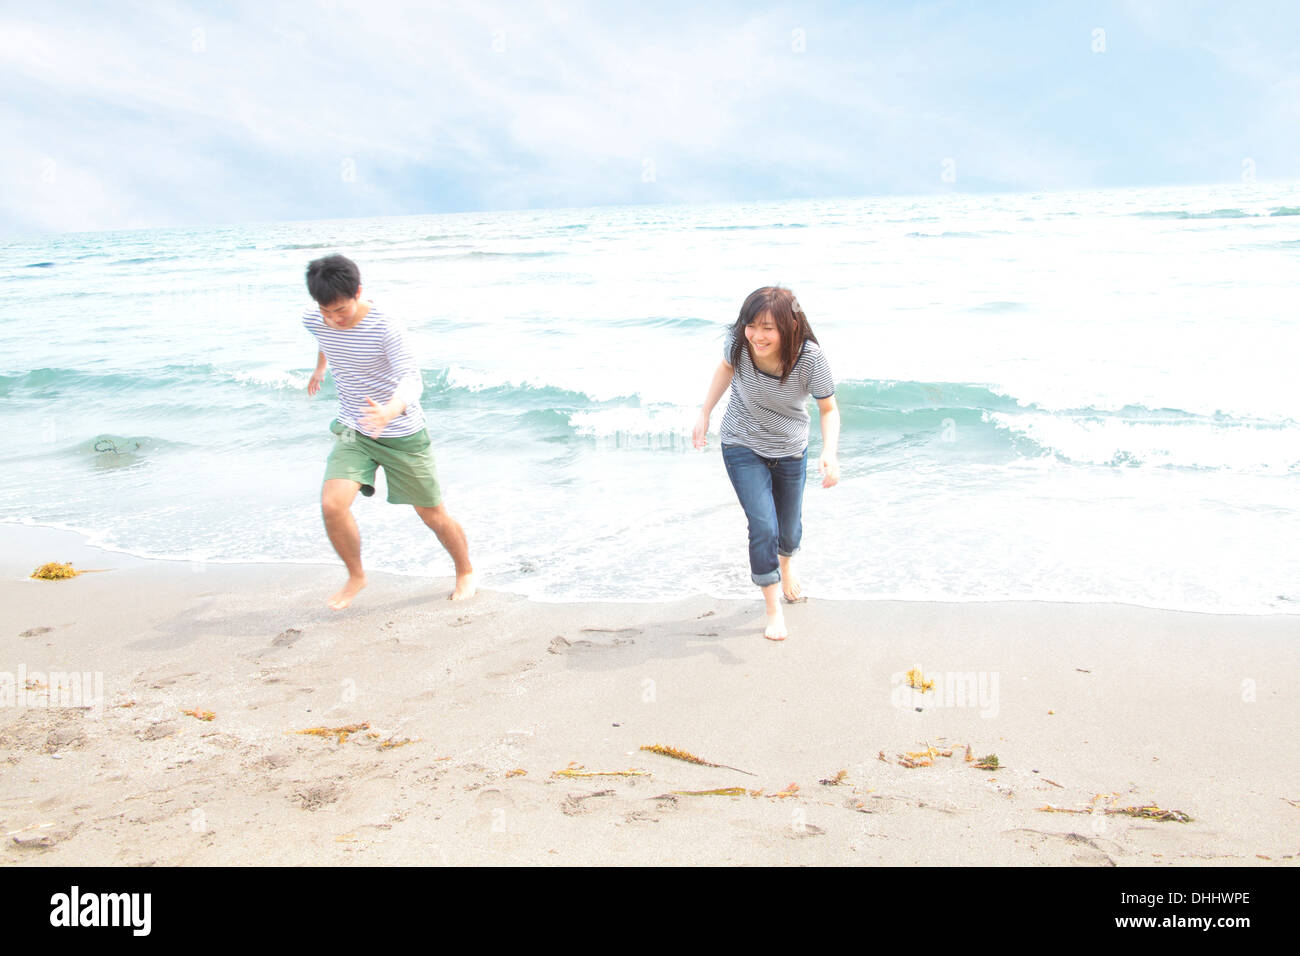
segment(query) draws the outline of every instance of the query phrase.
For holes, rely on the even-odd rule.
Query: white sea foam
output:
[[[406,323],[426,376],[446,368],[449,390],[430,389],[425,404],[442,482],[490,581],[544,598],[671,599],[690,587],[749,596],[744,519],[722,467],[715,429],[705,452],[684,454],[728,325],[751,289],[782,282],[800,297],[842,390],[841,486],[827,491],[812,477],[805,494],[805,576],[812,594],[988,600],[1012,597],[1111,600],[1204,610],[1293,611],[1300,571],[1300,429],[1292,385],[1300,337],[1293,306],[1294,217],[1269,217],[1274,208],[1295,205],[1293,183],[1034,195],[905,197],[428,216],[22,240],[0,249],[0,285],[23,302],[27,322],[7,325],[0,381],[10,443],[0,451],[0,518],[86,529],[103,546],[192,560],[335,561],[319,524],[318,498],[333,402],[303,397],[317,350],[297,320],[307,302],[300,269],[323,250],[353,255],[362,267],[366,292]],[[424,575],[447,573],[447,557],[407,509],[387,506],[381,494],[355,505],[373,567]],[[101,433],[162,439],[121,468],[98,468],[83,448]]]

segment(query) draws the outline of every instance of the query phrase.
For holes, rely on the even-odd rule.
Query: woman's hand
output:
[[[708,429],[709,429],[710,417],[707,413],[702,412],[698,417],[692,433],[692,440],[693,444],[696,449],[702,449],[706,446]]]
[[[693,446],[697,449],[702,449],[706,446],[711,413],[719,400],[731,383],[735,368],[725,361],[721,361],[714,372],[705,400],[692,433]]]
[[[320,371],[313,373],[309,381],[307,388],[309,396],[314,396],[320,389],[322,385],[324,377],[324,371]]]
[[[829,488],[837,484],[839,479],[839,463],[836,455],[832,454],[823,453],[820,459],[819,467],[823,476],[822,487]]]
[[[832,395],[825,398],[817,399],[819,410],[823,443],[823,450],[820,460],[820,468],[823,475],[823,488],[830,488],[837,484],[839,479],[839,466],[837,452],[840,423],[840,415],[835,397]]]

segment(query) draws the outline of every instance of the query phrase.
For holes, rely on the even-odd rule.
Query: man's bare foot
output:
[[[457,575],[455,587],[447,599],[453,601],[470,599],[476,592],[476,582],[475,573],[471,571],[464,574]]]
[[[787,638],[788,634],[783,614],[779,606],[776,611],[768,614],[767,624],[764,634],[765,638],[775,641],[782,641]]]
[[[335,610],[341,610],[349,606],[358,593],[366,586],[367,581],[364,573],[359,576],[350,576],[345,586],[329,599],[327,603],[329,607]]]

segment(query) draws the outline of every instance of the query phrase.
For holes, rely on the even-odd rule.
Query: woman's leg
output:
[[[751,579],[763,589],[768,619],[764,635],[775,640],[785,639],[786,631],[780,601],[780,579],[778,548],[779,529],[776,507],[772,492],[772,474],[767,461],[744,446],[723,446],[724,465],[748,520]]]
[[[793,602],[801,599],[801,588],[799,580],[793,569],[792,558],[800,549],[802,534],[802,502],[806,479],[806,465],[807,459],[806,450],[799,455],[775,460],[772,469],[772,487],[778,527],[778,556],[784,595],[786,599]]]

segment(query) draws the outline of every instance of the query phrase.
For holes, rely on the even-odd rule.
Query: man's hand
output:
[[[307,388],[309,396],[314,396],[321,389],[325,373],[323,371],[313,373],[309,381]]]
[[[359,419],[360,430],[369,437],[377,437],[398,414],[389,407],[381,406],[370,398],[365,397],[370,409]]]
[[[823,478],[822,487],[829,488],[837,484],[839,479],[839,465],[837,456],[825,453],[821,456],[819,465]]]

